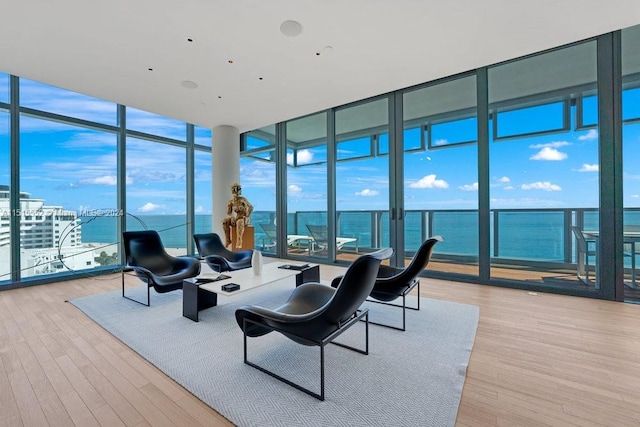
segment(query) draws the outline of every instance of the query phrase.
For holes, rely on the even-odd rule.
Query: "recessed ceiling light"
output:
[[[198,84],[195,82],[187,80],[185,80],[181,82],[181,86],[185,87],[183,88],[194,89],[198,87]]]
[[[282,34],[288,37],[294,37],[300,35],[302,31],[303,27],[299,22],[292,20],[288,20],[283,22],[280,26],[280,30]]]

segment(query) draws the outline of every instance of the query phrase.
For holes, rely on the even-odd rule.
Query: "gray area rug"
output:
[[[100,325],[206,403],[238,426],[454,426],[469,358],[476,333],[479,307],[422,298],[420,311],[408,311],[406,333],[370,324],[370,353],[363,355],[331,344],[325,349],[326,379],[325,402],[319,401],[243,363],[243,335],[235,322],[234,311],[239,305],[254,304],[275,308],[285,301],[293,288],[292,279],[288,279],[231,297],[219,296],[219,306],[200,312],[198,323],[182,317],[182,293],[151,294],[151,308],[122,298],[119,291],[83,297],[71,302]],[[249,339],[249,359],[319,393],[319,348],[297,345],[276,332],[263,337]],[[371,321],[386,321],[401,325],[401,309],[377,304],[368,304]],[[364,322],[340,336],[337,341],[363,348],[364,344]],[[131,289],[143,298],[144,288]]]

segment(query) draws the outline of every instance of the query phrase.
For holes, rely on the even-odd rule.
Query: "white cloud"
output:
[[[556,184],[553,184],[547,181],[543,182],[539,181],[532,183],[528,184],[524,184],[520,187],[524,190],[534,190],[555,191],[562,191],[561,187]]]
[[[288,186],[288,191],[287,191],[289,195],[294,195],[299,194],[302,192],[302,188],[296,185],[292,184]]]
[[[433,144],[435,145],[433,146],[440,146],[447,145],[449,143],[447,139],[437,139],[439,140],[435,140]]]
[[[591,129],[585,134],[578,137],[578,140],[594,140],[598,138],[598,134],[597,130]]]
[[[640,195],[636,194],[635,194],[630,197],[632,198],[640,198]]]
[[[306,149],[302,149],[304,150],[300,150],[297,152],[297,156],[298,164],[303,164],[310,163],[313,159],[313,153]]]
[[[381,193],[377,190],[365,189],[364,190],[354,193],[358,196],[368,197],[375,196],[379,195]]]
[[[599,165],[597,164],[586,164],[586,163],[579,169],[577,170],[580,172],[598,172],[599,170]]]
[[[561,152],[554,148],[550,147],[544,147],[536,154],[530,157],[530,160],[558,161],[566,159],[568,157],[566,153]]]
[[[159,209],[163,208],[163,206],[149,202],[137,209],[138,212],[142,212],[146,213],[155,211]]]
[[[419,180],[410,184],[409,187],[412,188],[424,189],[427,188],[448,188],[449,184],[444,180],[440,180],[436,179],[436,174],[431,174],[426,176],[425,176]]]
[[[203,206],[199,206],[195,208],[194,213],[197,214],[201,214],[206,213],[204,208]]]
[[[566,141],[555,141],[547,143],[535,144],[528,147],[534,149],[553,148],[559,148],[565,146],[571,145],[571,143]]]
[[[313,153],[306,149],[297,151],[296,157],[297,155],[297,165],[307,164],[312,162],[313,158]],[[294,153],[287,153],[287,164],[292,165],[294,164]]]
[[[113,175],[107,175],[99,177],[82,180],[81,183],[86,184],[95,184],[111,186],[115,186],[117,183],[117,177]]]
[[[514,187],[510,185],[508,186],[506,186],[502,189],[507,190],[514,190]]]
[[[506,176],[504,176],[498,179],[498,181],[502,183],[508,183],[510,182],[510,178]]]
[[[466,184],[462,186],[458,187],[462,190],[465,191],[477,191],[478,189],[478,184],[479,183],[475,182],[472,184]]]

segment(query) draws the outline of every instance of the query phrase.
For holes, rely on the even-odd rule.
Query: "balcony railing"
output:
[[[540,265],[540,263],[568,267],[576,263],[576,245],[570,226],[575,225],[584,230],[598,230],[598,208],[568,208],[564,209],[548,208],[544,209],[491,209],[490,214],[490,253],[494,262]],[[405,217],[405,250],[409,258],[425,239],[433,235],[442,235],[446,240],[437,246],[434,254],[465,259],[478,256],[478,210],[407,210]],[[357,237],[359,249],[365,251],[389,245],[389,211],[338,211],[337,216],[337,237]],[[327,213],[319,211],[299,211],[288,214],[287,234],[308,234],[305,224],[327,224]],[[624,212],[624,224],[631,227],[640,225],[640,208],[626,208]],[[253,212],[252,223],[273,222],[276,212]],[[256,241],[258,245],[265,237],[259,227],[256,227]]]

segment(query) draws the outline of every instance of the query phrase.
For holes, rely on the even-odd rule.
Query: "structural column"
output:
[[[227,202],[231,199],[231,183],[240,182],[239,172],[240,168],[240,134],[238,128],[231,126],[221,125],[212,129],[212,164],[213,168],[212,191],[213,212],[212,217],[212,231],[224,237],[224,232],[222,226],[222,222],[226,215]]]

